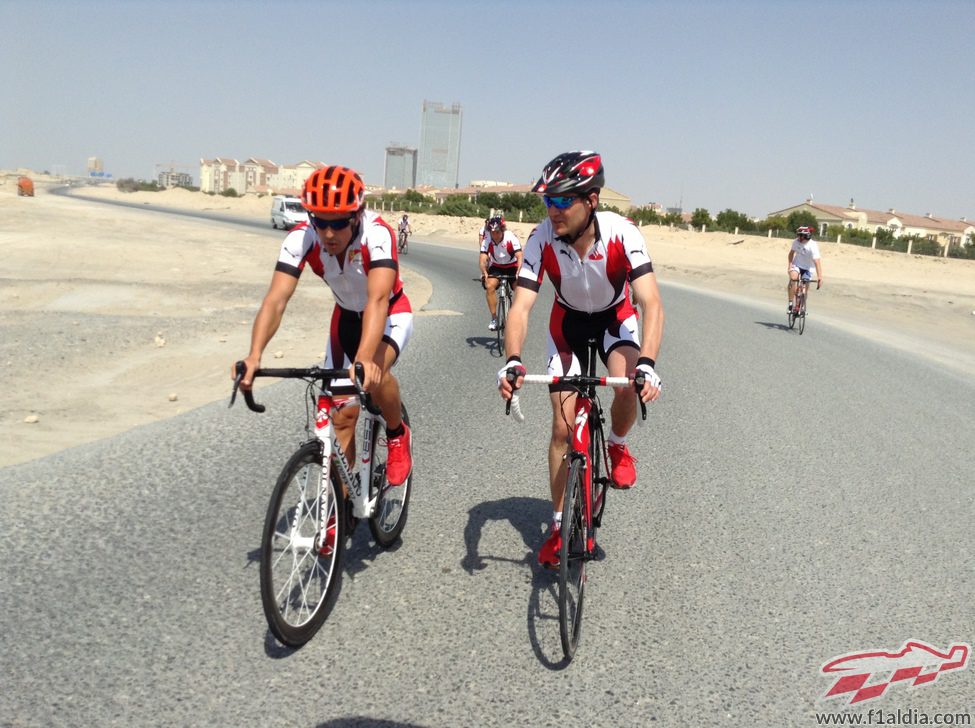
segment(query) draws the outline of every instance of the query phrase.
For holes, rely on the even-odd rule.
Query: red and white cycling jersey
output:
[[[411,311],[399,273],[394,231],[376,212],[366,211],[362,218],[359,232],[341,256],[329,255],[320,244],[315,229],[307,224],[298,225],[288,234],[282,244],[276,270],[299,277],[306,264],[330,287],[338,305],[347,311],[363,312],[367,301],[367,274],[371,268],[387,267],[396,271],[396,280],[390,295],[389,315]]]
[[[516,252],[523,250],[520,241],[511,231],[505,231],[502,240],[495,244],[490,234],[481,241],[480,253],[488,255],[488,265],[493,266],[509,268],[517,265]]]
[[[517,284],[537,292],[546,272],[556,288],[556,301],[567,308],[588,313],[603,311],[618,305],[626,306],[631,313],[633,308],[629,301],[629,281],[653,272],[653,266],[643,237],[633,222],[615,213],[605,211],[596,213],[596,241],[582,260],[569,243],[557,240],[550,220],[546,219],[531,232],[525,247]]]

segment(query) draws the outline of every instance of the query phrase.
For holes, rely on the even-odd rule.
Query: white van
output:
[[[295,197],[277,195],[273,197],[272,201],[271,216],[272,227],[276,229],[279,227],[288,230],[300,223],[308,223],[308,217],[307,213],[302,206],[299,198]]]

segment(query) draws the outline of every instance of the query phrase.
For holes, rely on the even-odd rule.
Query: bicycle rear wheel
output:
[[[374,513],[369,519],[369,528],[377,544],[383,548],[388,548],[397,542],[406,524],[409,502],[412,491],[413,473],[401,486],[391,486],[386,479],[387,443],[384,421],[376,419],[374,423],[372,438],[372,455],[370,497],[379,494]],[[405,405],[402,405],[402,418],[408,427],[410,424]]]
[[[328,616],[340,591],[342,561],[346,539],[345,498],[333,475],[329,483],[321,487],[322,459],[321,444],[314,440],[306,443],[291,457],[281,473],[270,500],[264,526],[261,549],[260,584],[262,603],[270,630],[283,644],[299,648],[312,638]],[[327,528],[321,528],[323,511]]]
[[[586,544],[587,532],[584,513],[584,482],[583,461],[574,458],[570,463],[563,502],[558,595],[560,634],[564,655],[569,660],[573,658],[580,636],[585,584]]]
[[[590,415],[590,430],[591,492],[591,497],[593,520],[590,538],[595,543],[597,529],[601,527],[601,521],[604,510],[609,483],[609,472],[606,448],[602,426],[593,426],[594,416]]]

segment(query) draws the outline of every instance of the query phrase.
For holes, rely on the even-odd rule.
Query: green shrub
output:
[[[137,180],[133,178],[124,178],[116,181],[116,186],[119,191],[124,192],[149,191],[154,192],[162,191],[164,188],[159,186],[156,181],[148,182],[144,180]]]

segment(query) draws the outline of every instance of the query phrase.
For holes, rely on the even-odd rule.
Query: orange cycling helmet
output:
[[[357,212],[364,204],[365,187],[359,174],[350,168],[342,166],[327,166],[313,172],[305,181],[302,196],[302,204],[307,211],[320,214]]]

